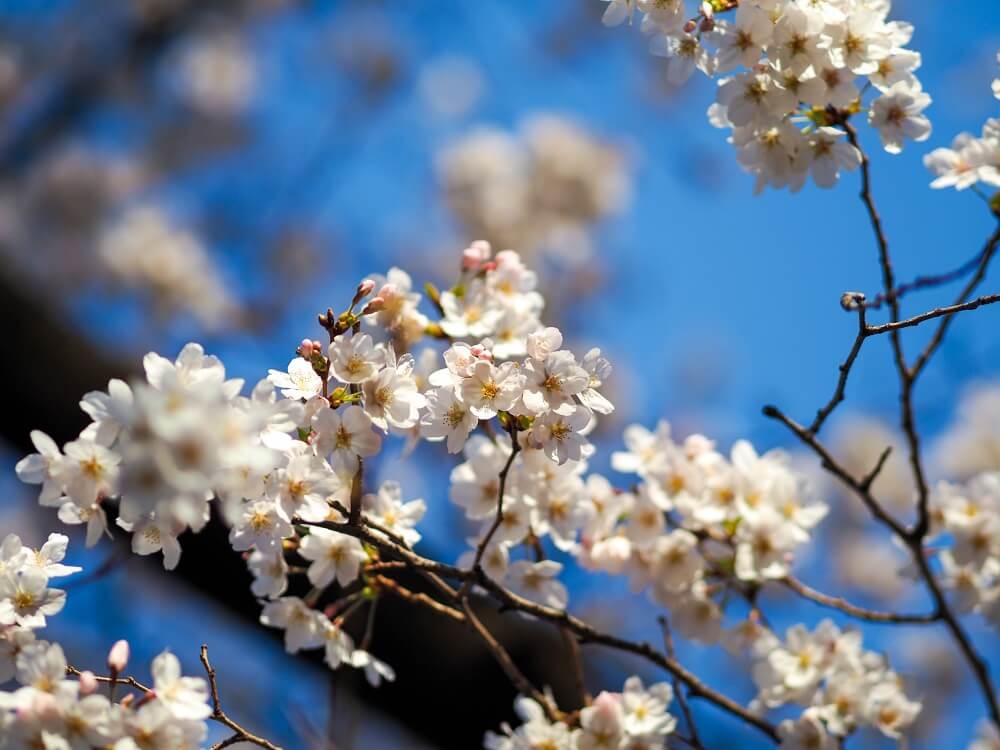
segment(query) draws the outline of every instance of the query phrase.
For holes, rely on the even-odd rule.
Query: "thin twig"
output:
[[[512,465],[520,449],[516,432],[516,426],[512,421],[510,429],[511,452],[498,475],[497,510],[494,518],[486,533],[476,548],[472,566],[473,570],[481,569],[481,561],[489,544],[503,520],[503,509],[507,478]],[[471,579],[467,579],[460,592],[463,595],[467,595],[471,584]]]
[[[241,741],[256,745],[267,750],[282,750],[267,740],[251,733],[231,719],[222,709],[217,684],[216,673],[209,660],[207,644],[202,644],[200,651],[200,659],[208,677],[213,711],[210,718],[234,731],[232,736],[213,746],[212,750],[219,750]]]
[[[485,626],[474,613],[470,602],[467,596],[462,596],[460,602],[466,617],[466,621],[484,642],[504,672],[514,685],[523,695],[531,697],[543,708],[550,719],[557,720],[560,716],[560,711],[550,698],[536,688],[532,684],[516,665],[508,652]]]
[[[926,614],[906,614],[872,610],[855,605],[842,598],[826,594],[810,587],[792,576],[779,580],[784,585],[801,596],[820,605],[837,610],[852,617],[874,623],[917,624],[927,624],[937,622],[942,619],[938,611]]]
[[[756,715],[737,702],[707,685],[677,661],[670,658],[646,642],[634,642],[600,631],[565,611],[544,606],[518,596],[492,579],[480,568],[470,570],[428,559],[363,527],[353,526],[348,523],[318,522],[307,524],[334,530],[355,537],[377,548],[385,554],[407,562],[415,570],[463,582],[471,581],[481,587],[506,609],[522,612],[535,618],[563,625],[576,636],[579,642],[597,644],[619,651],[634,654],[675,675],[690,688],[689,695],[703,698],[774,739],[778,738],[776,727],[765,719]],[[461,589],[454,594],[460,599]]]
[[[799,424],[772,405],[767,405],[762,410],[764,415],[783,423],[806,445],[814,451],[820,459],[823,467],[835,476],[856,493],[872,514],[902,539],[906,539],[907,529],[888,513],[871,493],[870,487],[866,487],[829,454],[827,450],[808,429]]]
[[[947,627],[973,673],[987,705],[993,724],[1000,730],[1000,706],[987,664],[974,648],[968,635],[959,622],[957,617],[950,607],[921,547],[916,545],[911,548],[918,571],[925,582],[935,603],[937,614]]]
[[[424,593],[410,590],[395,581],[384,576],[371,576],[371,582],[380,590],[386,591],[409,603],[425,606],[439,613],[459,622],[465,622],[465,615],[461,612],[436,600]]]
[[[925,321],[944,316],[950,316],[957,312],[973,310],[983,306],[1000,302],[1000,294],[992,294],[983,296],[967,302],[937,308],[904,320],[873,326],[869,326],[865,332],[866,336],[879,335],[890,331],[918,325]]]
[[[913,281],[900,284],[889,293],[881,292],[871,299],[861,303],[866,309],[878,309],[890,299],[900,300],[905,294],[913,291],[941,286],[960,279],[977,268],[981,263],[986,250],[985,248],[954,270],[940,274],[916,277]]]
[[[152,688],[146,686],[130,676],[101,676],[95,675],[94,679],[98,682],[102,683],[126,685],[146,693],[152,692]],[[66,666],[66,675],[81,676],[81,670],[73,666]]]
[[[809,433],[813,435],[817,434],[826,420],[834,410],[838,404],[844,400],[847,382],[851,370],[860,353],[864,341],[867,336],[868,327],[866,323],[866,315],[864,307],[859,306],[857,310],[858,314],[858,332],[846,359],[839,367],[840,373],[835,391],[831,398],[823,407],[819,409],[813,421],[808,428]]]
[[[961,305],[967,302],[985,276],[990,262],[996,253],[1000,239],[1000,223],[986,242],[976,272],[963,288],[957,297],[953,306]],[[919,356],[911,369],[911,379],[916,380],[941,343],[956,310],[944,314],[943,318],[933,336]]]
[[[696,750],[705,750],[705,747],[699,735],[688,700],[676,676],[672,680],[676,699],[687,724],[691,736],[687,741],[690,746]],[[676,658],[672,635],[668,621],[665,616],[659,616],[658,620],[663,634],[665,652],[669,658]]]

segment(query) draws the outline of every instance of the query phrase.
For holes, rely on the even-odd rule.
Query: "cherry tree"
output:
[[[799,189],[810,179],[824,189],[857,178],[883,286],[872,296],[847,290],[832,314],[851,315],[858,325],[828,397],[807,420],[765,404],[762,415],[782,425],[838,486],[861,502],[885,544],[906,556],[896,575],[926,593],[929,609],[915,612],[868,608],[808,584],[796,569],[832,508],[823,484],[788,453],[739,440],[727,447],[702,434],[682,434],[657,415],[625,429],[608,476],[593,470],[593,430],[613,412],[613,366],[598,348],[574,352],[547,318],[545,289],[521,253],[479,240],[455,255],[451,283],[439,289],[396,266],[358,280],[353,294],[318,315],[313,332],[254,384],[228,377],[224,363],[196,342],[170,357],[151,352],[142,361],[144,375],[81,396],[90,424],[62,447],[40,430],[30,434],[36,451],[16,464],[19,479],[36,486],[54,524],[85,525],[87,547],[126,533],[136,555],[159,555],[167,571],[178,565],[187,535],[202,532],[213,512],[226,520],[230,545],[251,571],[262,626],[281,631],[288,653],[316,651],[331,670],[358,670],[376,687],[397,677],[373,636],[380,600],[393,597],[463,626],[485,645],[517,691],[518,723],[483,728],[483,745],[494,750],[707,748],[691,703],[700,700],[741,723],[748,743],[765,742],[786,750],[849,747],[863,733],[877,733],[902,747],[921,712],[942,696],[918,694],[886,655],[866,646],[863,629],[820,619],[774,628],[766,594],[779,589],[863,624],[944,629],[981,701],[982,722],[970,749],[1000,747],[1000,703],[985,655],[996,645],[970,636],[970,620],[1000,627],[1000,474],[981,460],[1000,398],[981,395],[943,441],[956,469],[951,477],[931,475],[913,392],[958,315],[1000,301],[979,291],[1000,242],[1000,224],[960,268],[898,280],[859,132],[869,127],[890,155],[926,140],[931,132],[909,25],[890,16],[890,3],[861,0],[607,0],[604,24],[639,27],[678,85],[698,70],[719,84],[708,121],[727,132],[739,164],[754,176],[754,189]],[[90,664],[68,664],[61,646],[41,637],[67,596],[49,582],[76,572],[66,536],[54,531],[37,551],[9,533],[0,544],[0,679],[18,683],[0,694],[0,748],[170,749],[202,746],[209,722],[221,723],[231,734],[213,747],[277,747],[226,712],[206,645],[197,650],[205,675],[182,675],[178,657],[166,650],[138,677],[124,640]],[[898,383],[901,447],[886,446],[869,466],[851,467],[829,446],[822,429],[847,396],[853,368],[874,338],[887,338]],[[433,442],[449,477],[448,498],[476,529],[457,560],[436,559],[422,551],[420,523],[433,498],[415,498],[403,482],[373,482],[371,467],[390,443],[414,446]],[[971,191],[1000,219],[1000,121],[989,120],[978,137],[967,133],[924,157],[935,187]],[[482,616],[482,602],[558,631],[577,695],[568,703],[531,679]],[[589,574],[622,577],[661,636],[656,644],[600,629],[575,612],[564,572],[570,566]],[[713,647],[721,665],[748,673],[757,695],[745,702],[697,674],[674,644],[677,637]],[[611,684],[592,685],[583,671],[583,652],[594,647],[633,657],[660,675],[654,683],[635,673]],[[953,304],[903,316],[903,302],[919,291],[959,280],[964,283]],[[890,462],[901,451],[905,458],[905,518],[880,494]],[[908,328],[932,331],[916,356],[905,349]],[[431,594],[400,582],[402,571],[420,577]],[[134,216],[157,231],[152,216]]]

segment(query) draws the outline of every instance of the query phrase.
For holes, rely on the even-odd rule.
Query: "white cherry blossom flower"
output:
[[[321,393],[322,385],[322,378],[317,374],[309,361],[301,357],[297,357],[289,362],[286,372],[272,369],[268,370],[268,381],[281,390],[282,395],[289,399],[303,399],[307,400]]]

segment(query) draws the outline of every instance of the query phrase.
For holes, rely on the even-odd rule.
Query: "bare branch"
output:
[[[213,710],[211,718],[229,728],[234,732],[233,736],[213,746],[212,750],[219,750],[240,741],[247,742],[268,750],[282,750],[267,740],[251,733],[242,727],[225,714],[221,706],[215,670],[209,661],[207,644],[202,644],[200,651],[200,659],[208,677]]]
[[[907,319],[891,323],[868,327],[865,332],[866,336],[878,335],[891,331],[914,326],[931,319],[946,316],[950,317],[954,313],[976,309],[982,306],[993,304],[1000,301],[1000,294],[983,295],[973,301],[937,308]]]
[[[847,358],[839,367],[840,373],[835,391],[831,398],[823,407],[819,409],[813,421],[808,428],[808,432],[813,435],[817,434],[826,420],[834,410],[844,399],[849,374],[860,353],[864,340],[868,337],[865,308],[859,306],[857,310],[858,316],[858,332]]]
[[[826,448],[816,438],[811,432],[793,420],[772,404],[763,408],[764,415],[782,422],[806,445],[812,449],[820,459],[823,467],[839,479],[858,496],[874,516],[892,530],[894,534],[902,539],[906,538],[908,533],[905,527],[888,513],[871,493],[870,488],[866,487],[830,455]]]
[[[788,576],[780,582],[801,596],[820,605],[837,610],[852,617],[874,623],[915,624],[927,624],[937,622],[941,620],[940,614],[936,612],[925,614],[905,614],[872,610],[855,605],[842,598],[829,595],[812,588],[792,576]]]
[[[699,735],[688,700],[675,675],[672,681],[676,699],[687,724],[690,737],[686,740],[689,745],[696,750],[705,750],[705,747]],[[668,620],[664,615],[657,618],[663,633],[664,646],[667,656],[672,659],[676,657],[672,635]]]

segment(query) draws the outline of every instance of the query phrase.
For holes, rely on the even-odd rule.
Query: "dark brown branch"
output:
[[[826,420],[834,410],[844,399],[849,374],[860,353],[864,340],[868,336],[865,309],[859,306],[857,310],[858,316],[858,332],[847,358],[839,367],[839,376],[837,385],[833,395],[823,407],[819,409],[813,421],[808,428],[808,432],[813,435],[817,434]]]
[[[559,710],[547,696],[536,688],[532,684],[516,665],[508,652],[485,626],[474,613],[467,595],[462,595],[459,600],[465,614],[466,621],[479,636],[492,654],[505,673],[521,694],[531,697],[543,708],[551,720],[558,720],[562,714]]]
[[[892,451],[892,446],[887,446],[881,453],[878,458],[875,465],[869,473],[863,477],[859,485],[866,490],[869,490],[883,468]]]
[[[676,699],[687,724],[690,737],[686,740],[689,745],[696,750],[705,750],[705,747],[699,735],[688,700],[678,680],[674,675],[672,682]],[[665,652],[669,658],[676,658],[672,635],[668,620],[665,616],[659,616],[658,620],[663,634]]]
[[[917,490],[918,519],[915,532],[922,537],[926,532],[928,524],[928,507],[929,490],[921,458],[920,437],[917,431],[912,397],[914,376],[906,361],[899,328],[891,328],[889,332],[894,360],[900,383],[900,424],[907,443],[912,476]],[[896,286],[887,241],[871,191],[870,168],[868,157],[860,147],[856,132],[845,117],[841,120],[849,141],[858,151],[861,157],[862,186],[860,196],[869,216],[879,252],[879,261],[882,271],[884,292],[888,296]],[[900,319],[900,307],[898,297],[892,296],[887,300],[890,310],[890,323],[897,323]],[[987,253],[980,262],[978,275],[982,273],[988,260]]]
[[[916,624],[927,624],[937,622],[941,620],[940,614],[936,612],[925,614],[905,614],[872,610],[855,605],[842,598],[829,595],[812,588],[792,576],[788,576],[780,581],[784,585],[801,596],[822,606],[834,609],[858,619],[875,623]]]
[[[1000,223],[984,245],[976,272],[963,288],[957,297],[952,307],[958,307],[966,303],[985,276],[990,262],[996,253],[1000,238]],[[955,313],[960,310],[956,309],[943,314],[943,318],[930,341],[920,355],[911,369],[911,379],[916,380],[941,343]]]
[[[756,715],[732,699],[708,686],[676,660],[672,659],[645,642],[636,643],[598,630],[565,611],[544,606],[518,596],[487,576],[481,568],[469,570],[427,559],[364,528],[344,523],[322,522],[307,524],[331,529],[357,538],[374,546],[386,554],[405,561],[414,569],[478,585],[506,609],[518,611],[561,626],[573,633],[581,643],[592,643],[639,656],[674,675],[689,687],[689,695],[701,697],[752,726],[773,739],[778,739],[775,726],[762,717]],[[456,594],[460,599],[465,595],[460,588]]]
[[[982,261],[986,249],[985,248],[954,270],[940,274],[916,277],[913,281],[901,284],[896,287],[890,293],[881,292],[871,299],[860,303],[867,309],[877,309],[891,299],[899,300],[906,294],[912,291],[937,287],[956,281],[978,268]]]
[[[461,612],[436,600],[424,593],[411,591],[397,582],[384,576],[372,576],[370,580],[378,590],[388,592],[409,603],[424,606],[459,622],[465,622],[465,615]]]
[[[829,454],[827,450],[811,432],[793,420],[773,405],[767,405],[762,410],[764,415],[781,422],[819,457],[824,468],[835,476],[850,489],[854,491],[874,516],[892,530],[894,534],[902,539],[907,539],[908,530],[888,513],[872,494],[869,487],[863,486],[862,481],[857,479]]]
[[[222,709],[217,684],[216,673],[209,660],[207,644],[202,644],[200,651],[200,659],[208,677],[213,711],[210,718],[232,730],[234,734],[229,738],[213,746],[212,750],[219,750],[241,741],[256,745],[267,750],[282,750],[267,740],[251,733],[232,720]]]
[[[1000,302],[1000,294],[994,294],[982,296],[970,301],[934,309],[913,317],[900,321],[874,326],[869,326],[865,332],[865,336],[879,335],[887,332],[917,325],[928,320],[945,316],[949,317],[958,312],[976,309],[983,306]]]
[[[95,675],[94,678],[97,682],[109,684],[115,684],[126,685],[146,693],[151,692],[152,688],[146,686],[130,676],[101,676]],[[67,666],[66,671],[67,675],[80,676],[82,672],[78,668],[71,666]]]
[[[520,450],[516,434],[516,427],[512,424],[510,430],[511,452],[498,475],[498,486],[497,509],[496,514],[487,532],[476,548],[472,569],[479,569],[486,549],[503,520],[503,504],[507,478],[512,464]],[[463,589],[463,593],[467,593],[468,589],[466,585]]]
[[[925,582],[935,604],[937,617],[944,622],[973,673],[987,706],[994,726],[1000,729],[1000,704],[985,661],[976,651],[968,635],[960,624],[956,615],[951,609],[922,549],[922,541],[916,541],[911,547],[913,558],[921,577]]]

